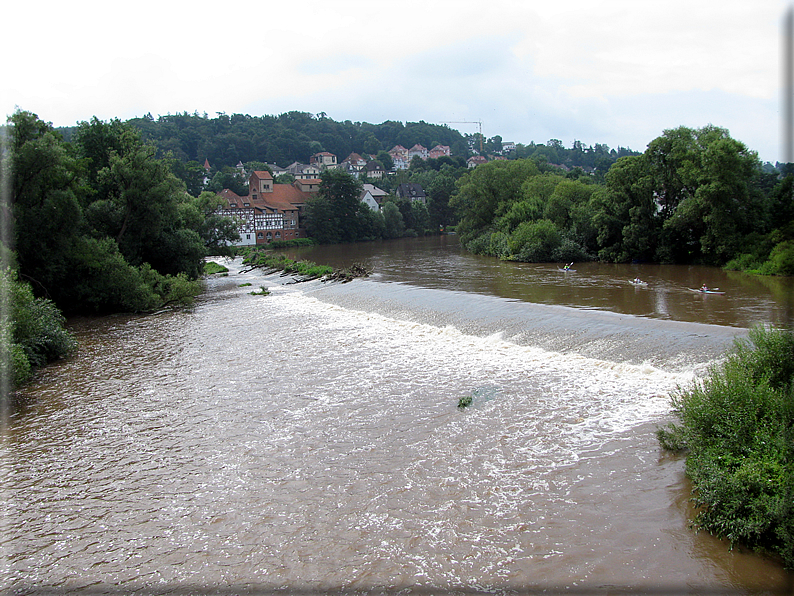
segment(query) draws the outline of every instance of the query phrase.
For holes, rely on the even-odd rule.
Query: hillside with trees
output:
[[[220,113],[214,118],[187,113],[161,116],[156,119],[150,116],[129,120],[130,124],[141,130],[143,139],[152,140],[162,152],[171,152],[175,158],[185,162],[193,161],[203,164],[206,158],[215,167],[233,167],[239,162],[257,161],[276,164],[284,168],[294,161],[307,163],[311,155],[324,151],[335,154],[340,161],[353,152],[375,156],[381,151],[387,151],[398,144],[408,147],[418,143],[428,147],[440,144],[449,146],[454,155],[469,155],[467,141],[459,132],[446,126],[422,122],[406,123],[387,121],[377,125],[361,122],[338,122],[325,116],[293,111],[276,116],[225,115]]]
[[[294,111],[274,116],[228,115],[220,113],[211,119],[207,114],[183,113],[154,117],[150,115],[129,120],[129,124],[141,131],[142,139],[154,143],[159,158],[170,156],[174,173],[185,182],[189,192],[196,194],[202,189],[205,159],[212,166],[211,176],[219,175],[217,183],[233,189],[235,168],[238,163],[273,164],[283,168],[294,162],[307,163],[311,155],[324,151],[335,154],[340,161],[354,152],[378,161],[386,170],[393,170],[393,165],[387,152],[397,145],[411,147],[417,144],[427,147],[438,145],[449,146],[456,165],[464,165],[467,158],[480,152],[489,158],[523,159],[530,158],[541,164],[555,165],[566,170],[580,168],[600,179],[619,157],[639,154],[626,148],[611,149],[603,144],[587,146],[575,139],[569,149],[559,139],[551,139],[545,144],[506,144],[500,135],[480,139],[480,133],[463,134],[447,125],[418,122],[385,121],[379,124],[346,121],[338,122],[325,115]],[[76,128],[63,128],[58,130],[69,141],[75,133]]]

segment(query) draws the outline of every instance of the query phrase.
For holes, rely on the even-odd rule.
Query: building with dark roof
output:
[[[426,204],[427,200],[427,196],[422,186],[416,183],[402,183],[398,185],[395,195],[399,198],[406,199],[412,201],[420,201]]]

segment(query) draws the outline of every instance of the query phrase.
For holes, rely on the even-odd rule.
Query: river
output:
[[[289,251],[291,255],[340,266],[361,262],[373,269],[373,276],[348,283],[297,282],[227,261],[229,276],[211,278],[193,311],[69,321],[82,347],[76,355],[41,372],[4,417],[2,433],[2,586],[7,593],[233,593],[346,591],[419,593],[474,592],[791,594],[794,578],[777,561],[737,549],[688,527],[692,514],[683,459],[661,451],[653,431],[672,420],[668,393],[700,376],[753,324],[792,322],[792,280],[762,280],[707,268],[630,265],[575,264],[568,274],[551,265],[508,263],[463,253],[452,236]],[[727,294],[701,295],[690,291],[704,283]],[[470,408],[456,407],[463,396],[473,398]],[[649,283],[639,288],[627,282],[636,276]],[[267,296],[250,295],[262,285],[271,291]]]

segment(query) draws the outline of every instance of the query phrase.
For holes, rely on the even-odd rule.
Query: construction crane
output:
[[[441,124],[477,124],[479,128],[480,150],[480,154],[484,153],[483,152],[483,143],[482,124],[482,120],[476,121],[463,121],[445,122],[441,122]]]

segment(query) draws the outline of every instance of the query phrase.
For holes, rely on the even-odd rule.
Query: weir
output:
[[[74,358],[44,370],[10,420],[3,438],[6,576],[4,586],[35,594],[68,589],[167,592],[190,586],[198,590],[384,590],[492,592],[535,589],[642,589],[673,592],[696,588],[744,593],[784,586],[792,578],[773,561],[737,550],[689,528],[683,461],[660,451],[654,428],[671,420],[669,392],[699,375],[743,329],[533,303],[498,296],[434,287],[377,277],[343,284],[288,284],[280,275],[243,274],[233,262],[229,277],[212,278],[194,311],[72,321],[82,349]],[[248,293],[262,284],[271,291],[266,297]],[[457,408],[461,396],[472,396],[471,407]]]

